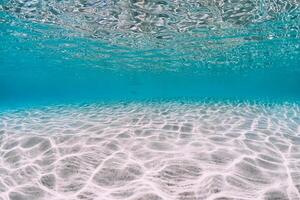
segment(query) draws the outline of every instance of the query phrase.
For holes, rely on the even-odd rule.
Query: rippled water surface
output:
[[[285,200],[300,200],[300,0],[294,0],[123,0],[0,0],[0,200],[76,200],[111,200],[115,199],[146,200],[200,200],[204,199],[219,200],[244,200],[248,199]]]
[[[52,102],[76,102],[80,101],[169,99],[188,98],[200,99],[207,98],[222,99],[253,100],[298,101],[300,96],[300,77],[299,1],[295,0],[283,1],[255,0],[235,1],[132,1],[127,0],[113,1],[106,0],[94,1],[85,0],[77,1],[1,0],[0,19],[1,26],[0,39],[1,43],[0,52],[1,102],[6,105],[36,104]]]

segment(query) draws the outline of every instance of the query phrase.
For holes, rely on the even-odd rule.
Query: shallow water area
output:
[[[300,62],[299,1],[266,1],[246,0],[241,2],[227,1],[156,1],[106,0],[96,1],[90,0],[76,1],[37,1],[1,0],[0,8],[0,107],[18,107],[23,104],[29,105],[40,104],[46,105],[51,103],[56,104],[104,101],[129,101],[169,99],[174,100],[181,98],[203,100],[204,98],[244,100],[262,100],[288,102],[300,101]]]
[[[112,0],[0,0],[0,200],[219,200],[300,200],[300,0]]]
[[[0,175],[0,199],[139,199],[266,199],[300,199],[300,159],[299,155],[300,145],[300,108],[298,104],[271,105],[239,103],[191,103],[163,102],[161,103],[121,103],[112,105],[98,104],[57,106],[6,112],[0,115]]]

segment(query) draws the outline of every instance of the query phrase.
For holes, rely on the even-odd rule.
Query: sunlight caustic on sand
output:
[[[107,105],[61,106],[6,112],[0,116],[0,175],[1,200],[46,199],[137,199],[141,200],[180,199],[261,199],[272,200],[299,199],[300,181],[300,109],[298,105],[227,104],[223,103],[204,104],[190,103],[167,103],[143,104],[139,103]]]

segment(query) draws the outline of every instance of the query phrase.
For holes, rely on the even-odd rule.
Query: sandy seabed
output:
[[[0,200],[76,200],[113,200],[117,199],[142,200],[198,200],[202,199],[223,200],[239,199],[300,200],[300,105],[266,105],[258,104],[184,103],[169,103],[137,103],[105,105],[57,106],[45,108],[3,112],[0,116]]]

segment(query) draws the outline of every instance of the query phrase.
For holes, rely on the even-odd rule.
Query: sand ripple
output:
[[[211,199],[215,200],[236,199],[300,200],[300,106],[294,105],[204,104],[191,103],[187,104],[171,103],[133,104],[60,106],[2,113],[0,119],[0,200],[6,200],[79,199],[83,200],[102,199],[158,200],[167,199],[190,200]]]

